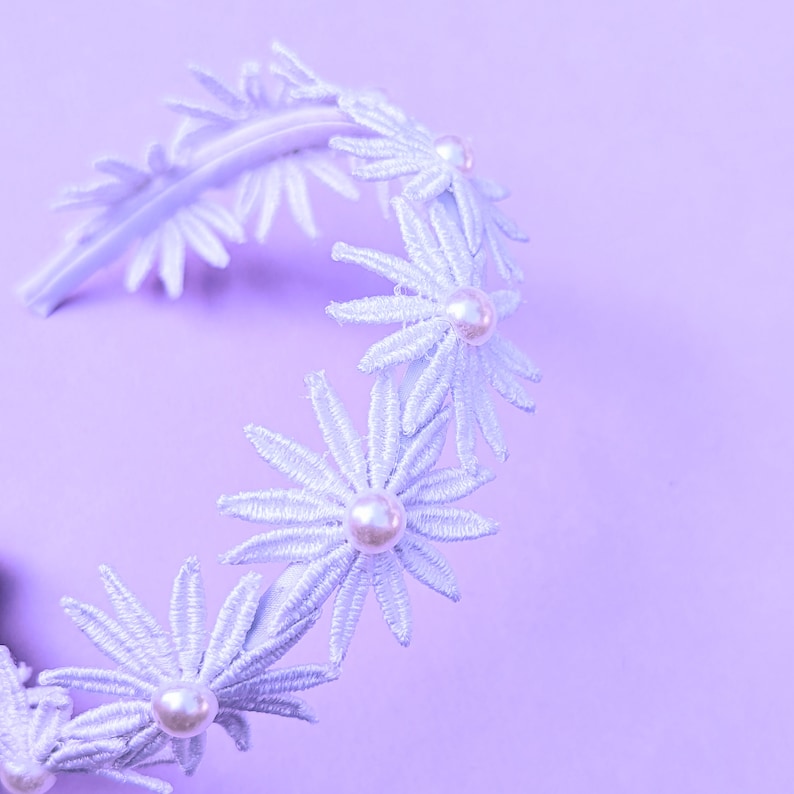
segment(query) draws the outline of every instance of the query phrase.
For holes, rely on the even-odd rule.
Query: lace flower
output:
[[[405,434],[412,435],[437,413],[450,389],[455,409],[457,453],[462,464],[469,469],[477,465],[474,453],[477,426],[499,460],[505,460],[508,452],[487,386],[488,382],[506,401],[527,412],[534,412],[534,403],[526,393],[518,378],[539,382],[541,373],[522,352],[496,331],[497,324],[511,315],[519,306],[519,294],[509,289],[487,293],[482,289],[482,269],[468,249],[459,228],[440,201],[429,206],[430,228],[403,198],[396,197],[393,202],[410,261],[378,251],[337,243],[331,254],[336,260],[358,264],[391,280],[397,285],[396,295],[370,297],[329,305],[327,313],[341,323],[402,323],[404,327],[372,345],[359,363],[359,370],[369,373],[412,361],[403,389],[406,394],[402,423]]]
[[[225,601],[211,635],[207,637],[204,593],[198,562],[192,557],[182,566],[173,586],[170,608],[170,636],[110,567],[100,568],[103,583],[117,615],[117,621],[95,607],[67,598],[63,601],[67,613],[96,646],[119,666],[117,670],[71,667],[45,671],[40,675],[40,682],[113,695],[122,699],[79,714],[68,726],[68,737],[84,741],[100,741],[111,736],[124,739],[125,747],[115,765],[125,768],[148,760],[175,760],[186,774],[193,774],[204,752],[207,729],[214,721],[226,730],[241,751],[249,748],[249,728],[244,712],[264,712],[314,721],[314,716],[305,703],[290,693],[335,679],[337,671],[325,666],[310,665],[272,670],[268,668],[293,646],[313,623],[317,616],[309,614],[280,634],[267,637],[263,643],[248,649],[245,642],[257,609],[260,577],[254,573],[244,576]]]
[[[300,488],[253,491],[218,499],[221,513],[277,527],[244,542],[221,557],[222,562],[244,564],[277,561],[293,562],[277,585],[283,593],[270,618],[274,626],[282,629],[318,607],[337,589],[332,615],[331,658],[337,664],[345,657],[368,591],[372,587],[388,626],[402,645],[410,643],[412,619],[403,572],[452,600],[459,600],[458,584],[446,559],[428,542],[473,539],[496,532],[496,523],[471,511],[447,506],[491,480],[494,475],[484,469],[471,473],[452,468],[434,470],[443,446],[450,414],[445,408],[410,440],[401,435],[399,395],[389,374],[378,376],[372,391],[366,454],[344,406],[321,372],[307,376],[309,393],[323,437],[339,470],[334,470],[324,457],[273,431],[252,425],[245,432],[259,454],[270,466],[288,476]]]
[[[129,770],[111,770],[106,768],[124,748],[124,742],[115,738],[87,742],[65,738],[65,730],[72,712],[72,701],[63,690],[53,687],[25,687],[24,683],[30,675],[30,669],[15,665],[7,648],[0,645],[0,784],[11,794],[40,794],[50,789],[56,781],[56,774],[68,772],[95,773],[124,782],[137,783],[162,794],[172,791],[170,785]]]
[[[262,83],[259,64],[249,63],[243,67],[239,90],[233,89],[211,74],[197,67],[191,67],[191,71],[203,87],[223,106],[219,109],[180,101],[168,101],[169,107],[193,120],[197,124],[183,133],[177,144],[180,151],[187,152],[197,145],[268,116],[274,116],[285,109],[311,103],[333,103],[341,90],[322,81],[283,46],[277,44],[273,47],[276,58],[270,71],[282,81],[282,91],[273,98],[269,98]],[[258,217],[255,227],[255,237],[261,244],[269,232],[276,212],[284,197],[295,221],[308,237],[314,238],[318,234],[309,199],[306,173],[311,174],[343,197],[353,200],[359,198],[359,192],[349,175],[334,163],[333,153],[324,146],[287,154],[245,173],[241,179],[235,207],[236,217],[243,223],[258,209]]]
[[[499,273],[504,279],[520,281],[524,276],[499,238],[499,232],[516,241],[527,241],[527,236],[492,203],[507,198],[508,191],[492,182],[471,177],[474,166],[473,151],[467,142],[455,135],[434,136],[427,128],[407,116],[403,111],[375,96],[350,95],[340,98],[340,107],[354,120],[379,136],[370,138],[339,136],[331,139],[330,146],[367,161],[353,169],[353,176],[366,181],[381,181],[411,177],[404,185],[401,195],[412,201],[426,202],[448,193],[453,197],[469,249],[473,253],[478,252],[484,239]]]

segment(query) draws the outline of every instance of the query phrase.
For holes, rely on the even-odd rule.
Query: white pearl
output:
[[[434,148],[439,156],[465,174],[471,172],[474,166],[474,153],[469,143],[458,136],[454,135],[445,135],[436,139],[434,143]]]
[[[359,551],[369,554],[375,554],[389,550],[399,541],[405,529],[406,517],[402,502],[394,495],[382,489],[374,489],[357,495],[348,506],[344,520],[344,526],[351,544]]]
[[[489,296],[480,289],[472,287],[463,287],[456,290],[448,297],[445,307],[446,315],[459,339],[473,346],[480,346],[486,343],[492,336],[496,327],[497,316],[495,308]]]
[[[152,707],[156,723],[165,733],[177,738],[191,738],[204,732],[214,720],[218,712],[219,706],[217,698],[211,690],[204,686],[196,683],[178,681],[161,686],[152,696]]]
[[[39,764],[31,760],[26,761],[10,761],[0,766],[0,783],[11,794],[42,794],[52,788],[56,781],[55,775]]]

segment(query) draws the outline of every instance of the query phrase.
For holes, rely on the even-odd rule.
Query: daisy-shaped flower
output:
[[[68,726],[67,737],[92,742],[108,737],[123,737],[126,746],[116,765],[133,766],[149,759],[173,758],[188,775],[195,770],[204,752],[207,729],[214,721],[226,730],[241,751],[249,748],[249,730],[245,712],[262,712],[314,721],[314,716],[305,703],[291,693],[334,679],[338,671],[326,666],[310,665],[273,670],[269,667],[300,639],[317,617],[309,614],[280,634],[270,636],[255,648],[245,649],[246,639],[257,609],[260,576],[247,574],[226,599],[210,637],[205,630],[205,598],[197,560],[189,559],[182,567],[174,583],[169,613],[171,634],[166,633],[142,603],[108,566],[100,568],[103,583],[119,620],[115,620],[97,608],[68,598],[63,601],[67,613],[95,645],[119,666],[117,670],[72,667],[46,671],[40,675],[40,682],[113,695],[121,700],[90,710],[76,717]]]
[[[337,243],[331,255],[337,260],[358,264],[393,281],[397,286],[396,295],[370,297],[329,305],[327,313],[341,323],[402,323],[404,327],[372,345],[359,364],[359,370],[370,374],[398,364],[411,363],[403,389],[406,394],[402,423],[405,434],[412,435],[435,416],[450,390],[455,408],[457,450],[460,461],[468,470],[476,466],[474,451],[477,426],[499,460],[505,460],[508,452],[488,388],[488,382],[506,401],[527,412],[534,412],[534,404],[519,381],[521,377],[537,383],[541,374],[528,358],[496,330],[498,324],[516,311],[520,295],[511,289],[485,293],[476,256],[471,255],[459,227],[440,201],[429,206],[429,228],[405,200],[397,197],[393,201],[410,261],[386,253]]]
[[[396,107],[373,95],[348,95],[340,98],[339,104],[357,123],[376,133],[376,137],[337,136],[329,142],[331,147],[348,153],[366,162],[353,169],[353,175],[361,180],[381,182],[398,178],[404,181],[402,195],[411,201],[426,202],[446,194],[453,196],[467,244],[472,253],[478,252],[484,239],[500,274],[508,280],[520,280],[521,272],[499,238],[498,231],[515,241],[524,241],[528,238],[494,206],[493,202],[506,198],[508,192],[490,181],[473,178],[474,156],[470,143],[455,135],[437,136]]]
[[[429,542],[473,539],[496,532],[496,524],[472,511],[448,506],[493,478],[485,469],[470,473],[452,468],[433,470],[441,453],[450,416],[447,408],[439,412],[419,433],[407,440],[401,433],[399,395],[389,374],[378,376],[372,391],[366,453],[342,403],[321,372],[307,376],[309,393],[322,434],[338,471],[324,457],[264,427],[248,426],[245,432],[262,459],[301,487],[247,492],[218,499],[221,513],[277,527],[252,537],[224,555],[221,560],[228,563],[291,562],[286,574],[288,584],[271,614],[272,625],[284,628],[318,607],[336,590],[332,616],[331,659],[341,663],[349,646],[368,591],[372,588],[388,625],[401,645],[410,643],[412,619],[404,572],[454,601],[460,597],[457,582],[448,562]]]
[[[0,790],[4,789],[13,794],[40,794],[50,789],[55,783],[57,774],[78,772],[98,774],[124,782],[137,783],[160,794],[169,794],[171,787],[164,782],[144,776],[132,770],[114,770],[109,767],[124,749],[124,742],[117,738],[86,742],[66,738],[69,720],[72,712],[72,702],[65,692],[55,687],[25,687],[30,670],[21,665],[17,668],[6,646],[0,646]]]
[[[275,61],[271,70],[282,83],[282,91],[273,98],[269,97],[261,79],[259,64],[249,63],[243,67],[239,90],[232,88],[211,74],[197,67],[191,69],[198,81],[220,104],[220,109],[179,101],[169,101],[169,107],[195,122],[180,136],[178,150],[186,152],[201,143],[270,116],[275,116],[286,109],[303,105],[333,103],[341,90],[321,81],[288,50],[280,45],[274,45]],[[246,172],[240,180],[235,212],[239,220],[244,223],[256,210],[255,238],[262,243],[271,227],[276,212],[284,197],[296,224],[311,238],[317,237],[317,231],[309,199],[306,175],[310,174],[343,197],[353,200],[358,199],[359,191],[349,176],[334,163],[334,153],[324,147],[295,152],[271,161],[260,167]]]

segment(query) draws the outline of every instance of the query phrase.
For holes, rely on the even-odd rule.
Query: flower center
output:
[[[393,548],[404,532],[406,520],[404,507],[396,496],[384,490],[374,489],[357,495],[349,505],[344,520],[344,526],[351,544],[359,551],[368,554],[376,554]]]
[[[42,794],[50,789],[56,782],[55,775],[41,765],[31,760],[29,761],[10,761],[0,765],[0,783],[11,794]]]
[[[434,148],[439,156],[462,173],[467,174],[473,170],[474,164],[474,156],[472,148],[468,142],[456,135],[445,135],[436,139],[434,143]]]
[[[472,287],[463,287],[456,290],[448,297],[445,307],[446,316],[459,339],[473,346],[480,346],[486,343],[492,336],[495,330],[497,318],[494,306],[489,296],[480,289]]]
[[[213,692],[205,686],[195,683],[179,681],[161,686],[152,696],[152,707],[156,723],[165,733],[177,738],[191,738],[204,732],[214,720],[218,712],[219,706],[217,698]]]

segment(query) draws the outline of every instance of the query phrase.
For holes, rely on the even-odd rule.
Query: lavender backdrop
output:
[[[3,268],[0,277],[0,640],[37,667],[101,661],[57,606],[62,593],[101,603],[96,565],[108,561],[164,616],[171,579],[187,554],[199,553],[215,608],[240,571],[213,565],[214,555],[247,535],[247,526],[215,515],[219,493],[284,484],[258,460],[240,431],[251,420],[320,444],[302,384],[303,373],[324,366],[363,427],[369,383],[353,366],[378,329],[339,328],[322,314],[325,303],[380,291],[382,283],[328,257],[333,240],[398,249],[396,230],[379,218],[371,192],[355,207],[315,190],[324,237],[312,246],[284,215],[268,247],[240,246],[226,274],[192,263],[185,298],[172,305],[153,284],[132,298],[123,293],[119,266],[92,280],[75,300],[44,322],[17,305],[11,290],[54,252],[73,220],[46,210],[60,185],[86,180],[90,159],[106,152],[138,159],[149,141],[171,135],[177,120],[157,103],[162,96],[198,96],[183,65],[198,62],[231,79],[246,58],[265,58],[270,40],[280,38],[326,77],[344,85],[376,85],[434,129],[471,136],[481,174],[508,183],[514,194],[507,207],[534,238],[519,254],[528,274],[525,309],[504,329],[544,366],[537,418],[501,410],[513,453],[494,484],[468,503],[503,523],[499,536],[449,551],[465,595],[457,606],[414,586],[415,640],[401,651],[369,602],[341,681],[309,695],[323,721],[314,727],[266,716],[255,721],[255,751],[240,758],[219,730],[194,780],[175,779],[178,791],[348,792],[604,792],[790,792],[794,786],[794,568],[791,316],[794,212],[793,12],[786,2],[427,2],[96,2],[6,4],[0,15]],[[60,782],[63,792],[121,792],[117,785],[83,778]],[[322,660],[327,637],[323,627],[291,658]]]

